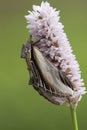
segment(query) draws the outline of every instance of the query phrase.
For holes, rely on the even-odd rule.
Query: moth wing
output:
[[[59,92],[59,91],[62,92],[63,94],[66,94],[68,96],[73,94],[73,90],[69,87],[68,81],[65,80],[67,79],[64,74],[64,76],[62,72],[60,73],[60,71],[45,57],[42,54],[36,46],[33,46],[33,55],[34,55],[34,58],[40,72],[42,76],[45,81],[52,89],[55,90],[56,92]],[[63,81],[61,80],[62,77],[64,78]],[[63,81],[65,81],[66,84],[65,85]]]

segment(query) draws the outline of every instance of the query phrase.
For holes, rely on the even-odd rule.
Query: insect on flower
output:
[[[21,54],[21,58],[24,58],[26,61],[30,76],[29,85],[32,85],[39,93],[41,95],[47,99],[51,102],[55,104],[61,105],[59,104],[61,103],[57,101],[60,99],[61,101],[61,98],[65,98],[65,96],[68,103],[69,101],[69,97],[73,95],[73,88],[71,83],[65,75],[65,73],[61,71],[61,70],[57,68],[44,56],[43,55],[40,51],[35,45],[39,43],[41,39],[44,39],[44,37],[43,37],[38,40],[34,42],[32,41],[32,37],[30,37],[30,41],[28,41],[24,44],[22,46]]]
[[[61,104],[59,105],[65,104],[69,106],[76,107],[78,103],[81,99],[82,95],[86,93],[86,89],[85,89],[83,80],[81,77],[81,73],[79,65],[76,59],[76,56],[72,53],[72,49],[66,34],[64,31],[64,27],[62,23],[60,22],[60,18],[59,11],[52,7],[50,5],[48,2],[43,2],[43,0],[40,6],[34,5],[33,4],[33,9],[32,11],[28,11],[28,15],[25,16],[26,19],[28,24],[27,27],[29,29],[29,33],[35,40],[36,38],[36,42],[32,41],[32,37],[22,48],[22,57],[25,58],[30,74],[30,84],[33,85],[36,90],[42,95],[52,102],[56,104]]]
[[[72,53],[72,49],[66,34],[64,31],[64,27],[62,23],[60,22],[60,18],[59,11],[58,11],[54,8],[50,6],[50,3],[42,1],[40,6],[36,5],[33,5],[33,9],[32,11],[28,11],[28,15],[25,16],[26,19],[28,24],[27,27],[29,31],[30,36],[30,40],[29,40],[24,44],[22,45],[21,54],[21,58],[24,58],[27,64],[28,69],[30,78],[29,83],[29,85],[32,85],[37,92],[49,101],[54,104],[59,105],[66,105],[70,107],[71,112],[75,130],[78,130],[78,127],[76,119],[76,108],[78,104],[82,97],[82,95],[86,93],[86,89],[85,89],[83,80],[81,77],[81,73],[79,65],[76,59],[76,56]]]

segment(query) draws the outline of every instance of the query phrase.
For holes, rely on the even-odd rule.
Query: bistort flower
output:
[[[69,101],[68,103],[66,99],[67,97],[65,96],[61,97],[61,100],[60,97],[55,97],[55,99],[59,104],[63,104],[72,105],[73,107],[77,105],[80,100],[82,96],[86,92],[85,89],[83,81],[83,79],[81,79],[81,73],[78,62],[77,61],[75,56],[72,52],[72,49],[63,28],[65,28],[64,27],[60,21],[59,11],[56,11],[53,7],[52,8],[48,2],[42,2],[40,6],[33,5],[33,11],[27,11],[30,13],[26,16],[25,17],[26,19],[28,24],[27,28],[29,29],[29,34],[33,36],[35,40],[37,40],[44,36],[46,38],[41,39],[41,40],[37,46],[38,46],[40,50],[43,54],[45,56],[58,68],[60,68],[62,72],[64,72],[66,76],[72,84],[73,86],[73,95],[69,97]]]

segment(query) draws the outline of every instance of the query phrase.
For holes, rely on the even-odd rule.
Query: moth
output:
[[[29,85],[31,85],[35,88],[34,89],[38,91],[40,95],[41,95],[47,99],[51,102],[55,104],[61,105],[60,104],[59,102],[55,100],[58,97],[67,97],[67,99],[71,96],[73,95],[73,87],[71,83],[66,76],[64,72],[63,72],[59,69],[55,67],[51,61],[50,61],[44,56],[43,55],[40,51],[38,47],[37,49],[37,43],[39,43],[42,38],[37,41],[34,42],[32,39],[32,37],[30,37],[30,41],[29,39],[25,44],[22,45],[21,54],[21,58],[24,58],[27,64],[27,66],[29,73],[30,76]]]

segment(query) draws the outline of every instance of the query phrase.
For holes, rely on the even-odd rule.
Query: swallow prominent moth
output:
[[[40,51],[39,48],[36,47],[37,43],[40,42],[41,39],[35,42],[31,41],[33,40],[28,41],[24,44],[22,46],[21,55],[22,59],[23,57],[26,61],[29,72],[30,77],[29,84],[33,86],[39,93],[41,95],[47,99],[51,102],[55,104],[59,104],[58,103],[55,99],[55,98],[60,97],[64,97],[65,95],[68,99],[68,97],[73,95],[73,88],[71,83],[66,76],[65,73],[64,73],[59,69],[55,67],[51,61],[50,61],[44,56],[43,55]]]

